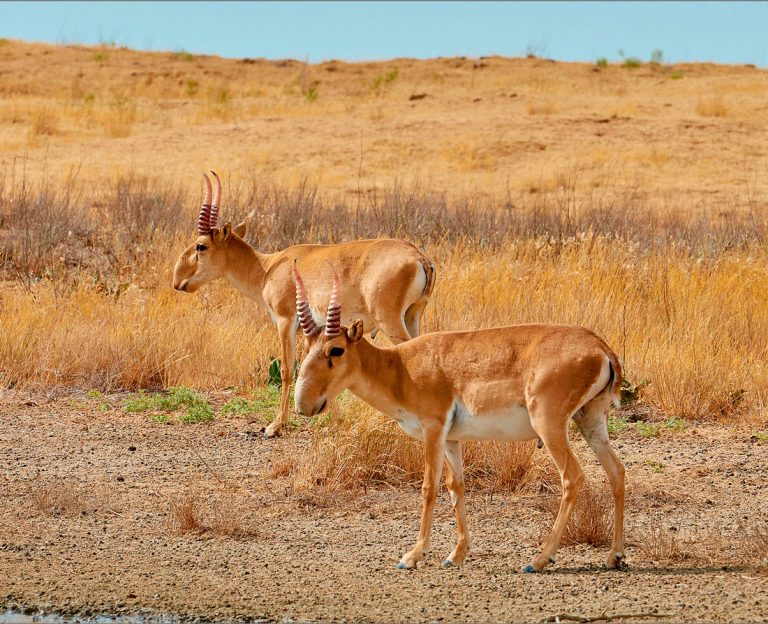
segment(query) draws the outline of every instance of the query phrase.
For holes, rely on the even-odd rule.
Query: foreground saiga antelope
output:
[[[557,518],[540,554],[524,569],[528,573],[542,570],[554,557],[585,477],[568,440],[569,421],[572,417],[607,473],[615,501],[613,542],[606,566],[619,568],[623,555],[624,467],[609,444],[606,415],[611,403],[618,403],[622,370],[616,355],[600,337],[583,327],[539,324],[519,325],[475,331],[431,333],[389,348],[380,348],[363,339],[363,323],[355,320],[348,329],[341,326],[343,303],[336,275],[324,331],[315,323],[300,274],[294,271],[301,323],[311,345],[298,375],[295,393],[296,410],[305,415],[322,413],[328,402],[346,389],[393,419],[408,435],[424,442],[425,458],[421,528],[416,546],[402,556],[398,568],[414,568],[428,549],[435,501],[444,458],[447,468],[446,482],[456,514],[458,543],[443,565],[460,565],[468,554],[469,542],[465,511],[461,440],[530,440],[539,437],[554,460],[561,477],[562,497]]]
[[[413,245],[404,241],[392,239],[365,240],[331,245],[304,244],[292,246],[273,254],[260,254],[243,240],[247,224],[217,226],[222,183],[212,171],[217,188],[213,197],[210,179],[204,174],[203,200],[197,223],[197,240],[183,251],[174,267],[173,287],[177,290],[191,293],[210,281],[223,277],[238,290],[265,308],[278,329],[281,345],[281,371],[282,381],[279,417],[266,429],[265,437],[273,437],[288,423],[290,396],[298,321],[291,268],[296,260],[309,283],[317,289],[313,303],[316,310],[325,310],[330,295],[320,287],[328,282],[332,266],[340,267],[344,293],[344,308],[363,320],[366,332],[383,331],[395,345],[419,335],[421,317],[433,289],[435,274],[431,261]],[[321,324],[326,320],[319,316],[315,320]]]

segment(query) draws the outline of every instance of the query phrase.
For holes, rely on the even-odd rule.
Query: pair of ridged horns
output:
[[[216,190],[212,197],[212,188],[211,181],[205,173],[201,173],[204,179],[202,204],[198,219],[198,233],[202,235],[206,235],[210,233],[213,227],[217,226],[219,204],[221,196],[221,182],[217,174],[211,170],[216,182]]]
[[[320,329],[317,325],[311,312],[304,283],[294,261],[293,270],[296,288],[296,306],[300,324],[305,336],[313,336],[319,333]],[[334,269],[333,274],[333,287],[327,310],[325,329],[325,336],[330,337],[341,335],[340,294],[340,283],[338,275]]]

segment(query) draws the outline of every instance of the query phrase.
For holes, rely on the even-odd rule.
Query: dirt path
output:
[[[75,613],[172,613],[215,620],[259,618],[322,621],[500,621],[533,622],[557,613],[581,614],[656,612],[669,615],[657,621],[768,621],[768,575],[748,559],[739,568],[734,557],[744,543],[744,527],[766,527],[768,504],[768,444],[750,441],[749,431],[702,426],[649,439],[627,430],[617,438],[618,451],[627,465],[630,488],[628,503],[628,571],[605,572],[601,565],[608,549],[585,546],[563,547],[550,571],[536,575],[521,574],[550,520],[531,497],[475,491],[467,495],[474,550],[462,569],[444,570],[439,565],[454,543],[453,521],[446,495],[439,500],[432,555],[416,572],[397,571],[394,565],[417,535],[419,494],[416,488],[330,497],[292,494],[271,464],[278,454],[307,444],[306,429],[269,443],[259,438],[259,424],[222,416],[209,425],[166,425],[116,410],[101,412],[86,400],[62,399],[28,406],[6,396],[0,404],[0,608],[17,605],[52,608]],[[169,508],[183,503],[193,496],[206,524],[216,529],[202,535],[177,535],[169,530]],[[654,521],[660,524],[664,539],[677,536],[679,549],[672,562],[654,562],[643,549]],[[575,444],[589,474],[598,475],[599,466],[580,441]],[[696,556],[684,559],[689,546]]]

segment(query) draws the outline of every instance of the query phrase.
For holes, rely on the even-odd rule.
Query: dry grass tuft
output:
[[[249,509],[253,503],[242,494],[226,493],[219,495],[204,496],[197,491],[189,491],[183,494],[170,498],[166,524],[169,533],[176,535],[193,535],[222,536],[237,539],[242,539],[256,536],[257,532],[249,518]]]
[[[658,516],[654,516],[646,527],[637,532],[636,543],[643,556],[654,562],[678,562],[696,559],[695,553],[683,545],[682,540],[677,528],[666,527]]]
[[[556,113],[557,109],[554,103],[549,100],[534,100],[527,103],[526,108],[529,115],[550,115]]]
[[[59,133],[59,120],[58,115],[53,109],[47,108],[42,108],[34,111],[31,121],[30,137],[49,136],[53,136]]]
[[[38,485],[32,490],[30,495],[33,506],[40,512],[46,515],[57,517],[57,516],[76,517],[86,513],[94,507],[88,500],[83,490],[76,484],[62,480],[58,480]]]
[[[563,535],[562,544],[566,545],[585,544],[593,546],[603,546],[610,545],[613,532],[613,498],[605,485],[597,485],[587,482],[579,495],[571,517]],[[558,513],[561,499],[557,496],[548,498],[543,506],[543,510],[549,513],[554,523]],[[551,525],[546,528],[545,536],[549,535]]]
[[[705,97],[698,100],[696,106],[696,113],[701,116],[708,117],[725,117],[728,113],[728,109],[722,97],[720,96],[714,96],[710,97]]]

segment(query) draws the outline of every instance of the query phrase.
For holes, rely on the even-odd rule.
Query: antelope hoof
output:
[[[406,562],[401,561],[397,563],[396,568],[399,570],[409,570],[417,568],[415,563],[411,564],[407,564]]]
[[[264,438],[269,439],[274,438],[278,436],[280,432],[280,425],[279,421],[275,421],[269,425],[266,429],[264,433]]]
[[[442,567],[448,569],[446,568],[451,568],[455,565],[453,563],[450,559],[446,559],[442,564]]]
[[[536,573],[537,571],[532,564],[528,564],[523,570],[524,573]]]
[[[610,555],[609,556],[605,566],[609,569],[621,569],[627,566],[624,560],[624,556],[623,552],[617,552]]]

